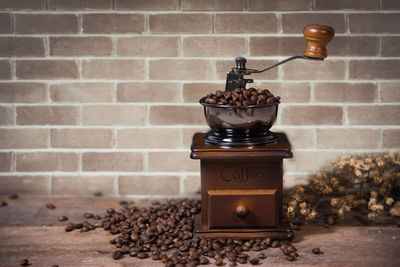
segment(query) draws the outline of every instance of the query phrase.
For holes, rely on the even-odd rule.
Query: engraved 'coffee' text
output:
[[[230,182],[235,181],[241,183],[248,183],[250,179],[258,178],[262,176],[263,172],[259,169],[252,169],[248,167],[238,168],[227,167],[223,167],[221,171],[221,175],[220,176],[222,180],[226,182]]]

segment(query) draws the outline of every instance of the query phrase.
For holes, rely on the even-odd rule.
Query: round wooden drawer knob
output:
[[[248,211],[249,212],[247,207],[242,205],[241,205],[237,207],[236,210],[236,214],[238,217],[243,219],[244,218],[248,215]]]

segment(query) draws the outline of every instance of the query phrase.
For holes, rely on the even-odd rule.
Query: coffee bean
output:
[[[28,266],[29,264],[29,263],[28,259],[23,259],[20,261],[20,265],[23,266]]]
[[[121,258],[123,254],[120,250],[116,250],[112,252],[112,258],[115,260],[117,260]]]
[[[145,252],[139,252],[137,255],[138,258],[140,259],[144,259],[149,257],[149,255]]]
[[[205,265],[209,264],[209,260],[205,257],[200,257],[199,260],[199,264],[201,265]]]
[[[68,219],[68,217],[66,216],[59,216],[58,219],[60,221],[67,221]]]
[[[1,201],[0,203],[0,207],[4,207],[8,205],[9,204],[5,201]]]
[[[153,256],[152,254],[152,259],[155,260],[161,260],[160,254],[154,254]]]
[[[296,260],[295,256],[294,256],[290,254],[291,255],[289,255],[285,258],[289,261],[295,261]]]
[[[113,208],[109,208],[108,210],[107,208],[107,213],[111,214],[115,213],[115,210]]]
[[[312,251],[314,254],[321,254],[321,252],[320,248],[316,247],[318,248],[313,248]]]
[[[238,261],[240,264],[246,264],[247,262],[247,258],[239,258]]]
[[[255,251],[261,251],[261,250],[260,246],[256,245],[254,246],[253,246],[252,250]]]
[[[52,203],[47,203],[46,206],[46,208],[50,209],[54,209],[57,207]]]
[[[85,213],[82,215],[86,218],[92,218],[95,216],[91,213]]]
[[[266,258],[265,254],[261,252],[261,253],[258,254],[258,258],[261,259],[265,259]]]
[[[92,194],[96,197],[101,197],[102,196],[102,192],[100,191],[96,191]]]
[[[253,258],[248,261],[253,265],[258,265],[260,262],[261,261],[257,258]]]
[[[215,265],[220,266],[222,266],[224,263],[223,258],[217,258],[215,261]]]
[[[8,196],[9,199],[18,199],[19,195],[18,197],[18,194],[14,193]]]
[[[280,241],[278,240],[276,240],[272,242],[271,247],[276,248],[280,246]]]

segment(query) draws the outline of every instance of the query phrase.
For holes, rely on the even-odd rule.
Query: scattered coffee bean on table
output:
[[[47,203],[46,206],[46,208],[50,209],[54,209],[57,207],[52,203]]]
[[[100,191],[96,191],[92,194],[96,197],[101,197],[102,196],[102,192]]]
[[[60,221],[67,221],[68,219],[68,217],[66,216],[59,216],[58,219]]]
[[[318,248],[313,248],[312,251],[314,254],[320,254],[321,252],[320,248],[316,247]]]
[[[17,199],[19,196],[15,193],[12,194],[8,196],[10,200],[11,199]]]
[[[4,207],[8,205],[9,204],[5,201],[1,201],[0,203],[0,207]]]
[[[20,265],[23,266],[28,266],[29,264],[29,263],[28,259],[23,259],[20,261]]]
[[[86,218],[94,218],[94,214],[90,213],[85,213],[82,215]]]
[[[122,258],[124,254],[141,259],[150,258],[157,261],[161,261],[166,267],[205,265],[215,261],[215,265],[225,265],[236,266],[237,263],[244,264],[248,263],[256,265],[261,263],[260,259],[266,258],[265,254],[261,252],[250,258],[247,252],[252,253],[264,250],[270,247],[280,248],[288,260],[295,260],[296,248],[288,241],[280,241],[269,238],[244,240],[226,239],[208,239],[193,234],[195,217],[201,210],[201,200],[185,199],[179,200],[175,199],[164,202],[155,202],[150,206],[141,207],[135,206],[133,202],[127,202],[121,201],[121,207],[117,209],[108,208],[100,220],[93,224],[86,221],[79,223],[70,223],[66,225],[65,231],[70,232],[76,230],[83,232],[93,231],[97,228],[102,228],[114,236],[109,242],[115,249],[110,256],[116,260]]]

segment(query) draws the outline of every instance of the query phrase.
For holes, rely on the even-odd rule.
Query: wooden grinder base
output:
[[[202,213],[196,218],[195,229],[195,234],[209,238],[237,238],[242,239],[270,237],[274,239],[294,239],[294,234],[290,227],[283,223],[283,159],[292,157],[290,143],[284,133],[274,133],[279,141],[275,144],[269,144],[250,147],[222,147],[206,144],[203,140],[205,133],[196,133],[193,137],[191,152],[191,159],[200,159],[201,169],[201,187]]]

